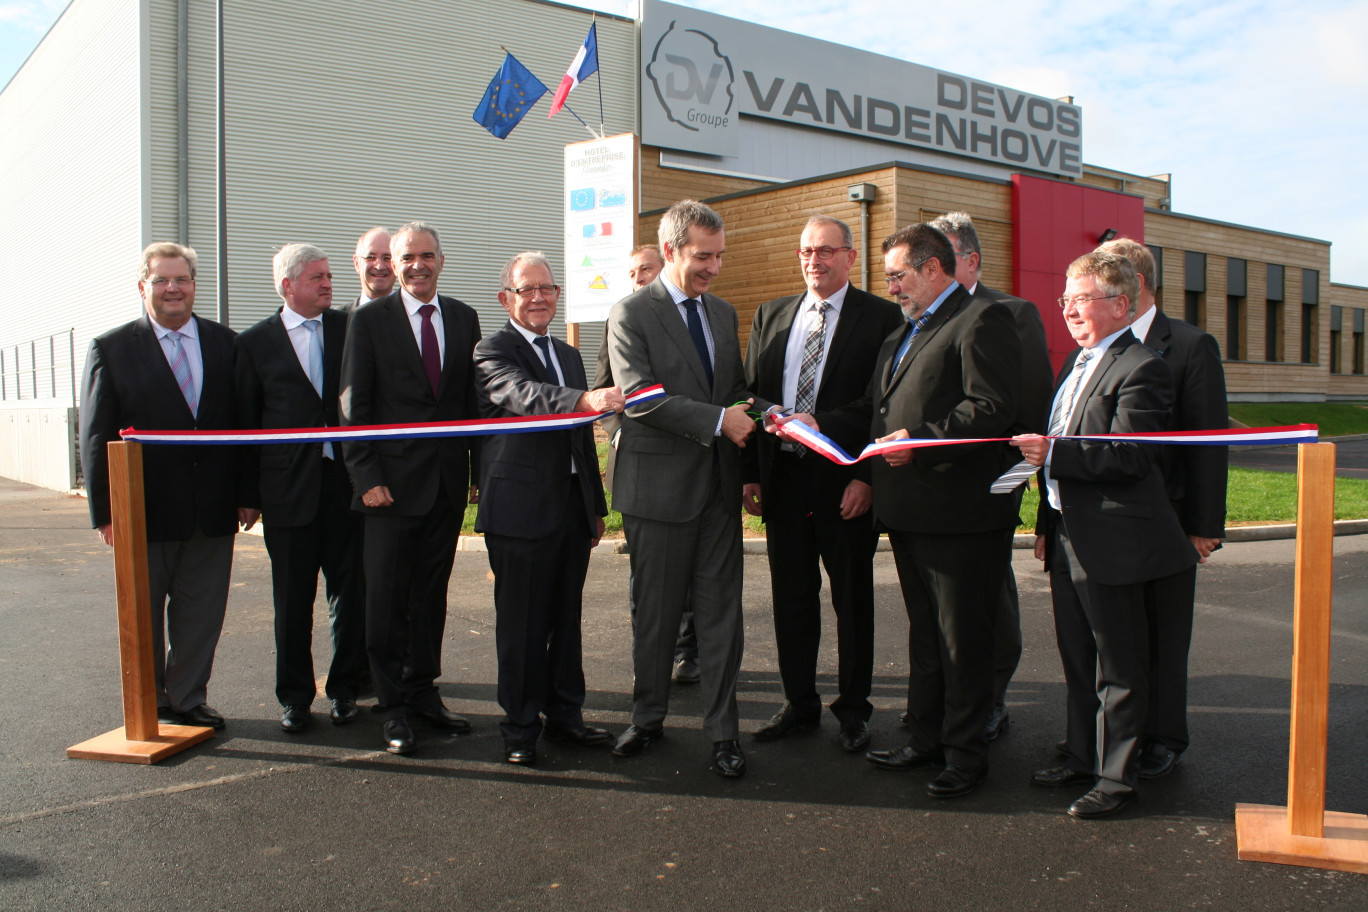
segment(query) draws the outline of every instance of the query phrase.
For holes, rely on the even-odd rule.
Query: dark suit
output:
[[[1032,302],[990,288],[979,282],[974,290],[974,295],[1004,305],[1011,312],[1020,344],[1021,374],[1017,419],[1012,429],[1013,434],[1044,433],[1052,397],[1053,377],[1045,332],[1039,311]],[[1002,592],[998,602],[995,620],[994,698],[996,705],[1003,705],[1008,687],[1018,665],[1022,650],[1019,597],[1009,555]],[[1025,490],[1024,484],[1014,492],[1018,513]]]
[[[851,480],[869,481],[868,463],[845,467],[810,453],[801,457],[782,448],[779,437],[758,432],[744,452],[745,482],[760,484],[771,576],[772,602],[780,670],[786,699],[803,718],[818,718],[823,705],[815,681],[821,630],[820,563],[827,568],[837,622],[839,696],[830,709],[842,721],[869,719],[874,647],[874,609],[872,560],[877,539],[869,512],[849,520],[840,518],[840,503]],[[900,309],[891,302],[848,285],[838,320],[828,317],[829,349],[818,384],[814,416],[821,427],[824,413],[858,399],[867,392],[876,359],[885,339],[906,324]],[[807,293],[773,300],[758,308],[749,339],[746,361],[747,387],[773,402],[783,402],[785,362],[792,328],[800,309],[812,306]],[[836,442],[849,452],[858,453],[869,440],[866,430],[842,435]]]
[[[158,706],[183,713],[206,702],[207,685],[226,607],[234,535],[237,528],[237,447],[219,446],[144,445],[143,476],[154,643],[154,664]],[[145,316],[93,339],[86,364],[80,413],[80,449],[93,526],[111,523],[107,443],[119,440],[119,430],[128,427],[150,430],[231,429],[235,422],[232,365],[234,332],[219,324],[194,316],[204,372],[196,416],[189,409],[150,320]]]
[[[490,566],[495,578],[496,640],[499,667],[498,696],[506,715],[500,727],[506,740],[535,740],[542,730],[541,715],[561,729],[581,729],[585,690],[581,642],[582,591],[598,519],[607,513],[591,428],[489,436],[481,451],[480,502],[475,528],[486,536]],[[483,416],[510,417],[573,412],[588,384],[579,352],[559,339],[551,339],[564,384],[551,375],[536,348],[510,323],[475,347],[474,358]]]
[[[1195,564],[1182,572],[1146,583],[1145,597],[1150,636],[1150,703],[1144,736],[1180,753],[1188,747],[1187,706],[1187,665],[1192,633],[1197,569]],[[1178,430],[1208,430],[1228,427],[1226,390],[1219,349],[1213,337],[1198,328],[1157,311],[1144,343],[1163,357],[1171,372],[1174,390],[1174,428]],[[1166,491],[1185,532],[1192,537],[1224,538],[1228,448],[1216,446],[1164,446],[1161,451]]]
[[[993,620],[1017,520],[1013,495],[990,493],[991,483],[1014,461],[1004,443],[926,448],[917,452],[910,464],[893,468],[882,457],[871,460],[874,528],[889,531],[909,619],[909,745],[921,754],[944,752],[946,763],[974,773],[987,770],[987,744],[983,734],[993,699]],[[1009,310],[1001,305],[971,296],[961,287],[955,287],[932,315],[895,370],[893,363],[904,333],[891,335],[880,351],[868,401],[822,421],[822,428],[836,430],[862,411],[873,416],[867,440],[905,428],[912,438],[991,438],[1007,436],[1016,421],[1021,349]]]
[[[350,508],[352,493],[340,443],[332,444],[333,458],[324,458],[321,444],[286,443],[243,448],[243,505],[262,510],[264,539],[271,559],[276,649],[276,696],[283,706],[308,706],[316,694],[312,649],[313,609],[320,569],[324,575],[331,625],[333,656],[324,690],[330,699],[355,699],[365,662],[364,581],[361,573],[363,518]],[[241,333],[237,338],[236,377],[239,426],[256,429],[338,426],[339,375],[348,319],[344,313],[326,310],[322,313],[323,393],[317,393],[294,348],[280,311]]]
[[[1068,766],[1098,776],[1097,789],[1118,796],[1135,792],[1135,764],[1145,717],[1148,689],[1146,620],[1143,605],[1143,583],[1191,567],[1197,558],[1166,498],[1156,446],[1123,441],[1089,441],[1058,439],[1051,450],[1049,475],[1057,481],[1062,512],[1053,510],[1043,487],[1037,527],[1046,540],[1057,636],[1068,692]],[[1165,362],[1126,331],[1111,343],[1078,394],[1065,435],[1140,433],[1167,430],[1171,425],[1172,390]],[[1066,360],[1056,389],[1068,379],[1079,351]]]
[[[705,733],[711,741],[736,740],[739,732],[736,686],[743,650],[740,456],[738,448],[723,436],[714,436],[722,409],[747,398],[734,307],[709,293],[700,300],[714,342],[713,381],[710,385],[686,324],[660,278],[613,305],[608,321],[607,340],[613,377],[627,395],[658,382],[664,386],[666,398],[628,408],[623,417],[614,476],[614,507],[622,512],[630,552],[635,671],[633,724],[648,730],[659,730],[666,715],[676,636],[687,596],[693,609],[698,633]]]
[[[440,672],[447,588],[468,494],[475,451],[468,437],[439,438],[356,442],[346,447],[345,458],[355,494],[352,506],[366,515],[364,553],[367,611],[366,641],[378,703],[387,719],[404,718],[409,708],[428,712],[441,701],[434,681]],[[438,390],[434,396],[400,291],[353,311],[342,356],[340,408],[343,425],[467,420],[479,416],[471,353],[480,334],[476,312],[458,300],[444,296],[434,298],[442,314],[445,351]],[[383,484],[395,500],[389,507],[365,507],[363,493]]]

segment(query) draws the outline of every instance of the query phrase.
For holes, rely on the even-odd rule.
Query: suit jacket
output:
[[[849,285],[819,382],[814,414],[819,426],[824,426],[824,414],[861,398],[867,392],[878,354],[885,340],[907,324],[899,306]],[[748,389],[773,402],[782,402],[785,357],[794,320],[805,294],[774,299],[757,309],[749,339],[745,364]],[[869,462],[862,462],[848,468],[818,457],[813,460],[814,479],[818,488],[814,497],[831,519],[839,515],[840,501],[851,479],[870,481]],[[782,441],[774,435],[757,431],[744,451],[743,481],[760,484],[763,492],[768,490],[772,469]],[[833,440],[854,456],[868,443],[868,429],[837,425],[833,429]]]
[[[1011,312],[1020,342],[1021,366],[1021,381],[1018,391],[1018,416],[1011,433],[1044,433],[1047,427],[1049,410],[1052,402],[1053,376],[1043,322],[1037,307],[1031,302],[988,287],[979,282],[973,295],[1002,304]]]
[[[1003,305],[972,296],[960,285],[942,302],[895,370],[892,363],[904,333],[893,333],[882,345],[867,397],[821,422],[824,431],[856,423],[862,415],[869,425],[867,439],[875,439],[904,427],[913,438],[995,438],[1009,436],[1017,417],[1021,348],[1010,312]],[[910,465],[892,468],[881,458],[870,459],[876,529],[918,533],[968,533],[1015,527],[1019,523],[1013,495],[990,493],[991,482],[1015,461],[1005,442],[919,449]]]
[[[608,491],[612,491],[616,465],[617,448],[613,444],[615,435],[621,425],[621,417],[615,414],[600,421],[600,425],[609,441],[609,446],[603,476],[604,485]],[[606,333],[598,352],[595,375],[592,388],[596,389],[615,386],[608,352]]]
[[[1056,515],[1042,489],[1037,527],[1052,543],[1051,522],[1062,521],[1083,570],[1092,581],[1108,585],[1130,585],[1170,575],[1192,566],[1198,557],[1182,529],[1166,495],[1156,446],[1126,441],[1095,441],[1056,439],[1050,456],[1050,475],[1058,484],[1062,511]],[[1110,345],[1077,398],[1065,435],[1143,433],[1170,430],[1173,396],[1168,369],[1162,358],[1125,332]],[[1055,388],[1066,382],[1081,349],[1067,357]]]
[[[130,426],[143,430],[233,429],[235,422],[233,375],[233,331],[217,323],[195,316],[203,364],[203,379],[197,416],[191,413],[147,315],[92,339],[83,379],[83,394],[79,418],[81,456],[93,527],[111,523],[106,443],[119,440],[119,431]],[[237,529],[237,446],[144,445],[143,452],[145,509],[148,541],[184,541],[198,530],[208,536],[232,535]]]
[[[321,313],[324,359],[323,393],[320,397],[301,364],[283,322],[280,311],[240,333],[236,341],[235,376],[239,427],[250,429],[339,426],[338,394],[341,362],[348,321],[346,314],[329,309]],[[321,443],[287,443],[242,448],[240,505],[260,509],[267,522],[279,528],[308,525],[316,516],[322,484]],[[341,444],[333,443],[335,459],[343,459]]]
[[[452,297],[437,296],[444,325],[445,354],[438,392],[434,395],[423,366],[420,351],[399,291],[352,311],[342,355],[340,407],[343,426],[464,420],[478,418],[478,403],[471,355],[480,333],[476,311]],[[345,459],[355,490],[352,508],[367,514],[375,511],[402,516],[422,516],[432,510],[441,483],[452,508],[463,512],[472,475],[478,471],[478,443],[467,437],[441,438],[355,442],[346,447]],[[387,508],[368,508],[360,496],[377,485],[387,486],[395,502]]]
[[[1224,428],[1229,424],[1224,374],[1217,344],[1211,335],[1188,323],[1171,319],[1158,311],[1144,341],[1147,346],[1162,356],[1170,370],[1174,389],[1174,427],[1179,430],[1206,430]],[[1224,538],[1229,448],[1217,446],[1163,446],[1161,452],[1166,489],[1185,531],[1190,535],[1212,538]]]
[[[571,430],[492,435],[483,442],[480,466],[480,499],[475,529],[480,532],[526,539],[547,538],[563,525],[565,512],[565,483],[574,465],[584,501],[591,540],[598,532],[593,518],[607,515],[607,507],[599,474],[592,427]],[[551,342],[564,377],[562,386],[548,372],[540,353],[510,322],[496,333],[475,345],[474,360],[482,416],[488,418],[571,413],[588,385],[579,351],[553,336]]]
[[[627,395],[656,383],[664,385],[665,398],[630,407],[623,415],[614,476],[614,507],[625,514],[669,522],[686,522],[699,515],[713,492],[703,483],[715,458],[721,471],[723,495],[740,501],[740,450],[723,436],[714,436],[720,409],[748,398],[739,345],[737,314],[729,303],[708,293],[701,298],[714,342],[714,381],[710,388],[691,336],[661,279],[614,304],[606,327],[612,376]]]

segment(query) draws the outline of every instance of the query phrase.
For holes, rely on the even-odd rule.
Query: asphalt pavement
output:
[[[969,798],[939,803],[923,793],[930,774],[885,772],[837,749],[830,715],[818,732],[764,745],[744,736],[750,771],[737,782],[710,773],[698,688],[675,691],[665,739],[637,759],[614,759],[606,749],[542,744],[540,766],[518,769],[503,762],[495,697],[492,586],[484,553],[458,552],[450,592],[441,690],[449,706],[473,720],[474,734],[456,738],[419,728],[419,751],[410,758],[385,754],[372,717],[340,729],[329,724],[321,697],[309,733],[289,736],[277,725],[268,560],[260,538],[239,538],[227,619],[209,695],[229,726],[209,741],[153,767],[66,759],[66,747],[121,725],[111,555],[90,530],[84,501],[0,479],[0,801],[0,909],[239,910],[961,910],[1368,910],[1368,876],[1236,860],[1235,803],[1285,804],[1292,638],[1293,541],[1231,542],[1200,570],[1190,698],[1193,743],[1174,775],[1142,786],[1141,801],[1114,819],[1085,823],[1064,815],[1077,791],[1033,788],[1029,773],[1052,763],[1051,746],[1064,732],[1064,695],[1045,578],[1026,550],[1015,551],[1026,651],[1009,697],[1012,727],[993,747],[989,781]],[[1337,537],[1327,808],[1368,813],[1363,757],[1368,753],[1368,535]],[[589,721],[620,731],[629,722],[631,679],[626,555],[595,553],[586,590],[584,633]],[[906,688],[906,624],[891,555],[881,552],[875,562],[878,630],[873,747],[898,747],[906,737],[896,721]],[[752,731],[780,705],[765,557],[750,554],[745,560],[746,653],[739,687],[744,731]],[[829,611],[821,658],[822,686],[829,697],[835,682],[834,624]],[[314,651],[325,668],[326,635],[320,624]]]

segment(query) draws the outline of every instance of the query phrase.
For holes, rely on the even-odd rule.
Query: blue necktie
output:
[[[166,335],[171,339],[172,349],[171,368],[179,387],[192,414],[197,417],[198,397],[189,360],[181,341],[183,337],[179,331],[171,331]]]
[[[534,343],[539,349],[551,380],[558,385],[564,385],[562,380],[557,370],[551,354],[549,337],[545,336],[540,336],[534,340]]]
[[[898,350],[894,363],[893,371],[896,372],[902,360],[910,348],[912,342],[929,321],[931,314],[927,313],[913,321],[908,321],[911,325]]]
[[[698,299],[689,298],[682,303],[686,309],[686,320],[689,332],[701,360],[710,389],[714,381],[714,373],[701,318],[698,312]]]
[[[324,369],[323,348],[321,330],[321,320],[315,319],[305,320],[302,326],[309,335],[309,361],[308,372],[311,383],[321,398],[323,393]],[[324,442],[322,451],[325,458],[332,459],[334,455],[331,442]]]

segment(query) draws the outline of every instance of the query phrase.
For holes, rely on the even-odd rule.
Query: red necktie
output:
[[[421,354],[424,368],[430,383],[434,396],[438,395],[441,373],[441,359],[436,332],[432,320],[432,315],[436,308],[433,304],[424,304],[419,310],[421,317]]]

